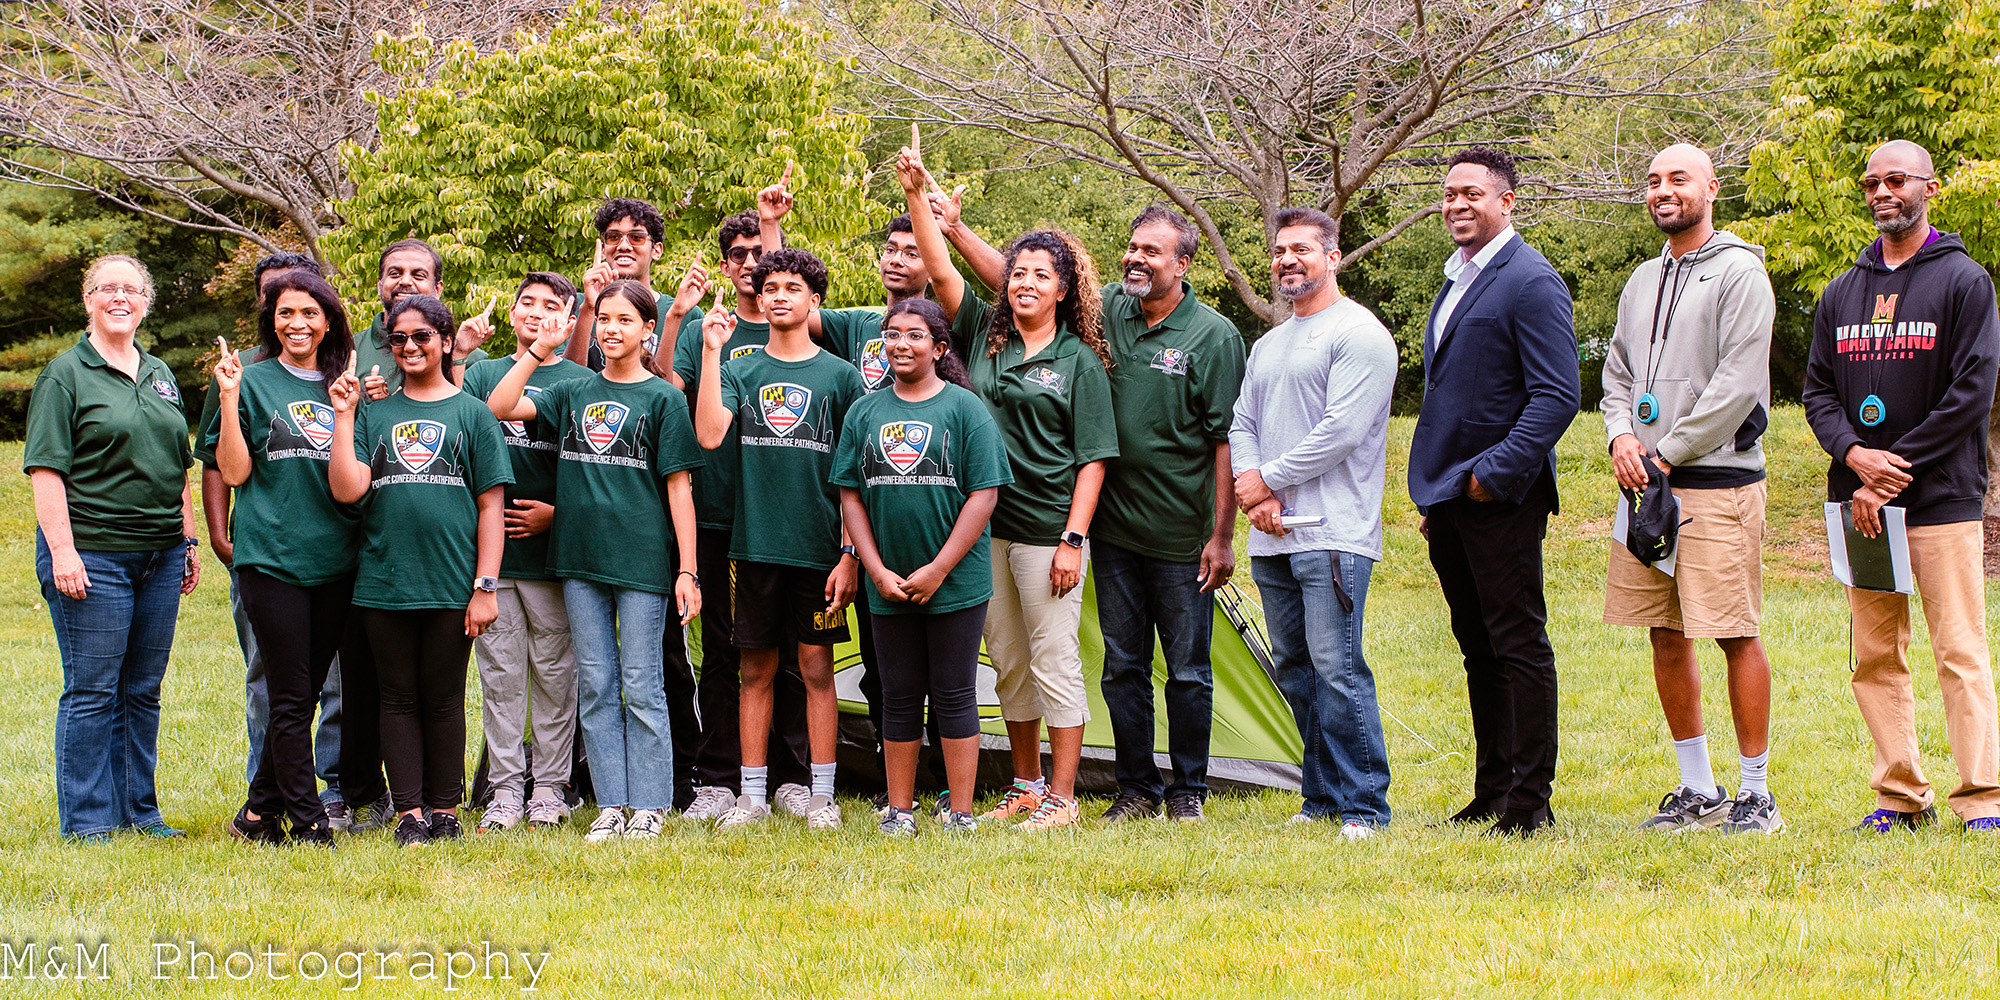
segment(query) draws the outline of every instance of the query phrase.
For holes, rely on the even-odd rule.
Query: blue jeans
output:
[[[573,653],[578,673],[580,734],[586,751],[595,798],[600,807],[630,806],[636,809],[671,809],[674,796],[671,727],[664,692],[663,638],[671,600],[669,596],[580,580],[564,580],[563,591],[569,617]]]
[[[1387,825],[1392,815],[1387,799],[1390,777],[1373,676],[1364,657],[1362,628],[1373,559],[1337,550],[1252,558],[1252,574],[1261,594],[1278,684],[1298,722],[1305,749],[1302,770],[1303,814],[1315,817],[1343,817],[1373,826]]]
[[[36,571],[49,609],[63,667],[64,684],[56,712],[55,757],[60,833],[65,837],[82,837],[162,823],[155,786],[161,691],[174,635],[184,569],[184,546],[149,552],[79,552],[89,582],[84,600],[63,596],[54,586],[51,551],[39,529],[36,535]]]
[[[1101,688],[1114,734],[1119,791],[1158,803],[1166,795],[1205,795],[1213,712],[1213,676],[1211,650],[1214,610],[1212,593],[1204,593],[1197,578],[1199,563],[1170,563],[1099,541],[1093,548],[1093,578],[1105,651]],[[1168,751],[1173,773],[1171,784],[1164,784],[1153,754],[1157,739],[1155,724],[1154,656],[1156,629],[1166,668],[1164,683]]]
[[[254,780],[269,724],[269,704],[264,662],[249,624],[249,619],[241,598],[236,571],[229,568],[231,610],[240,646],[244,653],[246,667],[245,696],[248,749],[245,781]],[[314,742],[316,772],[325,786],[319,795],[323,803],[342,802],[339,781],[341,683],[337,656],[320,694],[320,721]]]

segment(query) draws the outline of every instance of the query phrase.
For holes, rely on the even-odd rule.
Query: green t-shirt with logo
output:
[[[514,478],[505,495],[509,511],[517,498],[554,504],[556,491],[556,441],[546,422],[538,418],[525,421],[501,421]],[[508,537],[504,544],[500,576],[507,579],[550,580],[547,563],[551,532],[543,532],[523,538]],[[480,400],[489,400],[495,387],[514,368],[514,357],[487,360],[467,368],[462,389]],[[539,365],[530,376],[523,394],[534,401],[549,387],[560,382],[592,375],[586,367],[560,358],[551,364]]]
[[[695,476],[694,494],[698,528],[727,531],[734,524],[738,468],[737,450],[732,440],[726,439],[721,447],[705,452],[706,464]],[[702,353],[701,332],[698,326],[691,331],[684,327],[676,346],[673,368],[686,384],[690,413],[698,406],[699,367]],[[769,323],[739,320],[721,355],[723,363],[764,350],[769,338]]]
[[[196,428],[203,430],[215,426],[220,400],[220,394],[211,381]],[[198,433],[194,441],[192,454],[195,461],[204,467],[215,468],[216,463],[212,448],[207,442],[205,433]],[[237,351],[237,359],[246,371],[251,365],[258,363],[261,347]]]
[[[56,357],[38,374],[29,402],[22,469],[47,468],[63,475],[73,543],[78,551],[153,552],[183,545],[182,496],[192,458],[187,421],[178,385],[166,363],[140,349],[135,378],[111,366],[84,335],[76,345]]]
[[[860,307],[819,311],[823,334],[834,353],[855,366],[861,375],[865,392],[873,393],[889,385],[894,376],[887,361],[881,336],[886,309],[880,308]]]
[[[1001,492],[992,523],[994,537],[1027,545],[1057,545],[1067,523],[1078,469],[1090,462],[1117,457],[1119,450],[1109,379],[1097,354],[1065,326],[1034,357],[1026,357],[1023,341],[1015,334],[998,355],[989,357],[984,347],[992,306],[967,296],[954,322],[954,338],[969,345],[967,361],[971,380],[1001,429],[1015,482]]]
[[[403,387],[403,374],[392,351],[387,344],[386,312],[379,312],[368,328],[354,338],[357,380],[364,382],[372,369],[378,369],[385,382],[391,396]],[[363,405],[371,402],[364,391],[362,398]],[[456,331],[443,331],[448,338]]]
[[[945,545],[969,496],[977,490],[1008,485],[1013,481],[998,426],[975,394],[949,383],[937,395],[919,402],[904,400],[893,390],[871,394],[854,404],[846,418],[835,461],[833,484],[859,489],[883,566],[903,577],[931,562]],[[874,614],[942,614],[978,605],[992,597],[989,531],[983,530],[977,542],[953,568],[926,605],[886,600],[868,583],[869,609]]]
[[[535,399],[538,415],[557,438],[556,517],[550,545],[548,572],[556,578],[590,580],[612,586],[661,594],[671,594],[675,577],[676,540],[667,499],[666,480],[672,473],[702,468],[704,454],[696,441],[684,395],[663,379],[650,376],[636,383],[613,382],[600,373],[556,383]]]
[[[328,473],[335,418],[324,381],[297,376],[277,358],[249,365],[243,371],[235,415],[251,456],[251,477],[236,489],[232,519],[233,569],[252,568],[296,587],[312,587],[339,580],[356,570],[362,511],[357,505],[338,504],[332,496]],[[205,450],[212,455],[219,443],[221,414],[219,406],[201,431]]]
[[[1109,284],[1103,291],[1103,329],[1115,363],[1110,379],[1118,433],[1119,455],[1109,461],[1091,533],[1094,538],[1159,560],[1195,563],[1214,528],[1216,445],[1226,441],[1246,365],[1241,333],[1216,311],[1197,301],[1190,284],[1182,282],[1183,300],[1159,325],[1148,327],[1138,299],[1124,293],[1120,284]]]
[[[786,362],[760,350],[724,363],[721,373],[721,403],[736,415],[729,435],[737,449],[739,466],[730,558],[830,571],[840,559],[841,532],[837,489],[828,481],[847,410],[864,394],[857,370],[828,351],[818,350],[807,360]]]
[[[371,469],[371,482],[364,504],[364,538],[353,604],[388,610],[462,608],[470,601],[476,569],[477,496],[490,488],[512,483],[512,471],[500,424],[483,402],[463,390],[436,401],[416,401],[401,392],[359,408],[354,428],[356,456]]]

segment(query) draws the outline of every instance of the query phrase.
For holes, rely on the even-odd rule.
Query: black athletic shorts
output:
[[[846,608],[828,615],[825,610],[827,602],[825,594],[829,571],[777,564],[734,560],[730,561],[732,610],[735,644],[740,649],[777,649],[787,642],[832,646],[849,639]]]

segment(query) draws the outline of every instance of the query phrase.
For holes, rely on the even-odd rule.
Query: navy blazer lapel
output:
[[[1437,340],[1435,351],[1440,353],[1449,341],[1461,322],[1477,299],[1496,279],[1498,273],[1509,261],[1523,243],[1517,233],[1479,274],[1458,303],[1447,325]]]
[[[1433,360],[1434,346],[1434,339],[1432,335],[1437,313],[1443,302],[1451,281],[1447,279],[1445,285],[1441,286],[1435,297],[1422,330],[1421,339],[1425,371],[1427,375]]]

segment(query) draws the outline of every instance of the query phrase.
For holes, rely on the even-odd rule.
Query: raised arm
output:
[[[225,339],[218,336],[220,356],[213,370],[213,387],[219,397],[218,416],[218,438],[215,450],[216,465],[228,487],[238,487],[247,482],[251,472],[251,457],[242,429],[239,411],[239,397],[243,368],[235,353],[229,349]]]
[[[712,450],[720,446],[730,430],[734,415],[721,398],[721,376],[722,352],[737,323],[733,310],[724,308],[722,298],[725,288],[718,288],[715,307],[704,320],[702,354],[699,368],[694,419],[697,441],[703,448]]]
[[[948,195],[926,171],[926,180],[932,189],[927,200],[946,240],[959,252],[978,279],[990,289],[1000,289],[1003,283],[1005,264],[1003,254],[962,223],[962,197],[965,187],[961,184]]]
[[[357,458],[354,451],[355,423],[361,389],[355,374],[356,358],[351,352],[347,370],[329,386],[329,400],[334,412],[334,435],[331,444],[328,476],[330,491],[337,502],[348,504],[357,503],[365,496],[372,480],[372,474],[368,465]]]
[[[911,144],[899,151],[896,168],[897,176],[906,196],[913,233],[931,280],[932,291],[948,319],[955,319],[966,292],[965,280],[952,263],[949,247],[931,211],[925,189],[926,172],[921,159],[917,126],[912,122]]]
[[[532,399],[526,396],[526,386],[533,373],[569,338],[574,321],[568,324],[545,326],[524,354],[494,388],[487,400],[489,408],[498,419],[519,421],[534,419],[539,414]]]

